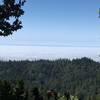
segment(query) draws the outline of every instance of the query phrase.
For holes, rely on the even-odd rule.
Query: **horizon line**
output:
[[[51,44],[47,45],[48,44],[0,44],[0,46],[35,46],[39,47],[37,46],[43,47],[41,46],[46,47],[96,47],[100,48],[100,46],[96,45],[98,46],[86,45],[72,45],[60,44],[61,45],[57,44],[53,44],[55,45]]]

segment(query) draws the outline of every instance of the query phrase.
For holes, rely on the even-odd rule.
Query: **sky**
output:
[[[99,14],[98,15],[98,10],[100,6],[100,1],[98,0],[27,0],[27,1],[24,7],[23,8],[25,12],[25,15],[21,17],[21,19],[23,23],[23,29],[16,32],[14,32],[14,34],[7,37],[0,37],[0,45],[9,45],[7,44],[16,45],[58,45],[85,46],[100,46],[100,19],[98,18]]]
[[[99,48],[100,46],[100,19],[98,18],[99,14],[98,15],[98,10],[100,6],[100,1],[98,0],[27,0],[27,1],[24,7],[23,8],[25,12],[25,15],[21,17],[21,19],[23,23],[23,28],[20,30],[16,32],[14,32],[14,34],[7,37],[0,37],[0,44],[1,48],[3,48],[2,46],[26,46],[38,46],[57,47],[81,47],[79,48],[86,47],[95,47]],[[7,48],[6,51],[7,53]]]

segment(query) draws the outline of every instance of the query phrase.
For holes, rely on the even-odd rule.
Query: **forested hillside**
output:
[[[43,91],[50,89],[54,89],[57,91],[63,92],[65,91],[69,91],[71,94],[76,95],[83,98],[82,100],[89,100],[85,98],[88,98],[92,96],[93,98],[98,97],[99,97],[100,91],[100,63],[84,57],[85,58],[69,60],[67,59],[62,59],[51,61],[47,60],[29,61],[0,61],[0,80],[12,80],[10,81],[17,80],[24,80],[26,87],[31,88],[34,86],[36,86],[38,87]],[[95,100],[97,99],[92,99]],[[100,100],[99,98],[98,100]]]

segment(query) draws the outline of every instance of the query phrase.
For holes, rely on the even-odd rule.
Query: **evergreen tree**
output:
[[[40,93],[38,88],[36,87],[35,86],[32,90],[32,95],[34,96],[34,100],[43,100],[43,97]]]
[[[12,91],[10,82],[9,82],[5,80],[4,81],[0,81],[0,100],[12,100]]]
[[[26,97],[24,96],[26,96],[25,91],[24,83],[21,79],[20,81],[18,81],[17,80],[16,85],[14,89],[14,96],[15,100],[25,100]]]

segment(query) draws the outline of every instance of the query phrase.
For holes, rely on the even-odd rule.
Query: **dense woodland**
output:
[[[64,94],[64,92],[68,92],[72,95],[76,96],[82,100],[100,100],[100,63],[98,62],[93,61],[92,59],[87,58],[83,57],[85,58],[69,60],[70,59],[61,59],[55,60],[49,61],[51,60],[46,60],[28,61],[0,61],[0,80],[3,80],[1,81],[0,82],[2,88],[3,86],[3,84],[7,84],[9,83],[13,88],[12,90],[17,86],[18,82],[20,83],[18,80],[23,80],[22,84],[23,83],[25,87],[24,86],[25,93],[30,92],[27,94],[32,95],[32,94],[30,91],[35,87],[37,87],[43,96],[45,95],[47,91],[52,89],[53,90],[62,94]],[[0,94],[2,89],[0,87]],[[7,81],[4,81],[5,80]],[[23,91],[23,88],[22,89]]]

